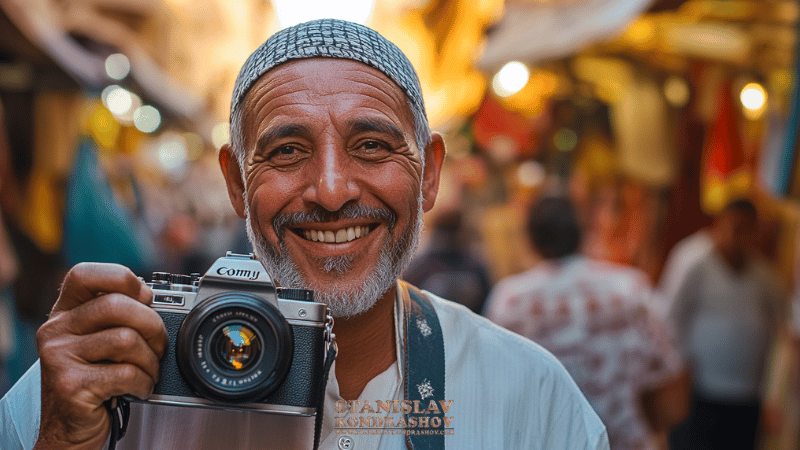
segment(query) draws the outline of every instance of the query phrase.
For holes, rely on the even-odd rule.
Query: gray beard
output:
[[[255,255],[281,287],[313,289],[315,301],[327,304],[334,318],[348,318],[367,312],[395,283],[412,262],[423,224],[423,196],[419,194],[416,221],[394,242],[388,240],[383,244],[377,263],[371,275],[354,288],[350,289],[334,285],[319,285],[312,279],[307,279],[299,271],[296,264],[290,257],[285,244],[285,232],[290,226],[305,222],[319,222],[324,221],[322,216],[350,219],[364,217],[385,220],[389,225],[390,234],[395,226],[395,215],[392,211],[369,208],[361,205],[348,206],[335,213],[329,213],[317,210],[276,216],[272,224],[278,237],[279,249],[272,245],[252,225],[249,203],[245,202],[246,230]],[[346,255],[334,257],[320,258],[315,261],[324,272],[336,275],[346,275],[351,268],[353,257]]]

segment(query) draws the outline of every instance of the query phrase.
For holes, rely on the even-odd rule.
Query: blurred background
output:
[[[596,258],[638,267],[657,285],[668,253],[677,242],[709,224],[729,200],[747,194],[759,207],[758,245],[788,292],[793,292],[798,256],[800,161],[797,157],[800,92],[798,88],[798,2],[787,0],[360,0],[346,2],[289,0],[0,0],[0,211],[5,229],[0,232],[0,354],[7,363],[0,374],[0,394],[35,360],[35,330],[46,318],[66,269],[81,260],[124,263],[143,276],[152,271],[202,272],[227,250],[248,251],[243,221],[234,215],[216,160],[217,151],[228,139],[228,110],[233,83],[244,58],[275,31],[313,18],[336,17],[363,23],[379,31],[407,54],[419,72],[431,127],[444,135],[448,150],[439,200],[428,218],[422,252],[431,250],[433,224],[441,225],[455,246],[484,272],[469,285],[469,306],[478,312],[489,288],[500,279],[527,269],[536,262],[524,230],[525,209],[544,192],[570,195],[587,227],[584,252]],[[776,344],[772,389],[791,411],[796,398],[788,393],[788,353]],[[793,425],[769,440],[771,448],[797,448]]]

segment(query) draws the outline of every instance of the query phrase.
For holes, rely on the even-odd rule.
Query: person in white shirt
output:
[[[231,126],[232,143],[222,148],[219,158],[234,209],[245,219],[256,257],[282,286],[314,289],[315,299],[328,305],[334,318],[339,352],[327,384],[321,438],[322,448],[379,449],[419,448],[609,449],[605,428],[562,365],[540,346],[501,329],[456,304],[420,292],[397,279],[412,257],[425,212],[434,206],[445,149],[442,137],[429,131],[418,79],[412,66],[399,49],[371,29],[339,20],[326,19],[302,24],[277,32],[248,58],[237,80],[232,101]],[[102,402],[125,393],[147,399],[156,383],[167,339],[161,318],[150,308],[153,292],[123,266],[87,263],[74,267],[65,278],[61,294],[47,323],[38,332],[41,360],[0,402],[0,446],[4,449],[101,449],[109,439],[110,417]],[[312,448],[313,444],[311,419],[274,416],[260,413],[133,403],[128,433],[118,443],[124,449]],[[439,398],[418,415],[419,423],[447,422],[444,432],[442,441],[403,434],[414,430],[411,412],[374,414],[375,407]],[[365,414],[384,425],[358,429]],[[419,362],[418,353],[438,356]],[[412,383],[420,373],[433,375]]]
[[[731,201],[716,219],[712,229],[713,249],[691,267],[677,291],[669,315],[677,345],[691,369],[693,397],[691,410],[686,420],[671,436],[670,441],[673,449],[753,449],[756,444],[758,426],[762,412],[763,385],[769,351],[778,335],[786,329],[788,316],[786,300],[774,273],[766,263],[756,255],[757,209],[750,200],[742,198]],[[774,410],[771,404],[767,410]]]
[[[674,302],[675,296],[685,277],[692,267],[714,249],[714,244],[711,232],[708,228],[702,228],[678,242],[671,250],[663,268],[655,293],[655,300],[654,304],[657,312],[665,317]]]
[[[545,197],[529,208],[528,233],[535,250],[544,261],[526,272],[501,280],[493,290],[487,304],[487,317],[496,323],[531,339],[549,350],[564,364],[607,427],[611,448],[617,450],[656,449],[668,430],[682,420],[688,408],[688,392],[685,372],[679,354],[669,340],[666,324],[650,310],[650,284],[641,270],[589,259],[579,253],[582,234],[576,212],[570,200],[564,197]]]

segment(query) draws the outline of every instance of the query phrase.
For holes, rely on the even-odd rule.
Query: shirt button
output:
[[[355,448],[355,444],[352,438],[348,436],[341,436],[338,441],[338,446],[340,450],[351,450]]]

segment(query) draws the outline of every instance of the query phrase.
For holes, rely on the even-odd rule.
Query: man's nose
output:
[[[328,146],[328,148],[322,149],[315,155],[318,159],[312,166],[311,182],[303,194],[303,200],[308,203],[314,203],[329,211],[337,211],[349,202],[360,198],[361,190],[353,172],[356,169],[343,149],[338,149],[333,146]]]

